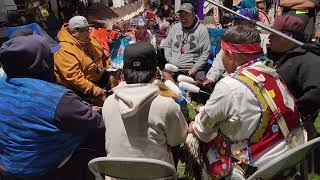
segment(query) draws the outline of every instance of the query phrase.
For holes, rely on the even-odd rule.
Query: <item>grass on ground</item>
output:
[[[310,175],[309,173],[309,180],[320,180],[320,176],[316,174],[311,173]]]

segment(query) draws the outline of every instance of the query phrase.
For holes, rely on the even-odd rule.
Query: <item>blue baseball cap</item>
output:
[[[243,8],[242,9],[238,9],[236,12],[242,15],[254,20],[258,20],[258,14],[256,10],[255,9]],[[235,19],[241,19],[241,18],[235,15],[234,18]]]

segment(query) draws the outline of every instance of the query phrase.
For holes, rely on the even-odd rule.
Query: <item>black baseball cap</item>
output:
[[[140,42],[138,43],[131,44],[125,49],[124,54],[124,68],[132,69],[137,70],[149,70],[153,69],[157,67],[157,57],[156,52],[154,47],[151,43],[145,42]]]

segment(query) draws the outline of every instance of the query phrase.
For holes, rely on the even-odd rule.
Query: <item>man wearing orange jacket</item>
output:
[[[87,19],[81,16],[75,16],[69,20],[69,23],[63,25],[57,36],[61,47],[58,52],[55,53],[54,57],[56,82],[64,86],[73,90],[83,97],[94,97],[103,100],[105,99],[104,92],[106,91],[102,88],[106,83],[107,79],[103,75],[107,67],[106,59],[103,59],[103,50],[98,41],[89,36],[89,25]]]

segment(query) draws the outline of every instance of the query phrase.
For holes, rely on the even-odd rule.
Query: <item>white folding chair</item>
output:
[[[161,178],[170,179],[176,179],[176,169],[170,164],[166,162],[160,160],[144,158],[118,158],[100,157],[91,160],[88,164],[89,170],[95,175],[96,179],[105,179],[101,177],[108,176],[113,178],[124,179],[134,179],[138,180],[147,179],[163,179]]]
[[[286,152],[280,156],[274,159],[267,163],[256,171],[255,173],[248,178],[248,180],[265,179],[273,179],[271,178],[279,174],[280,174],[286,170],[293,168],[300,162],[315,148],[320,145],[320,137],[317,138],[296,147]]]

